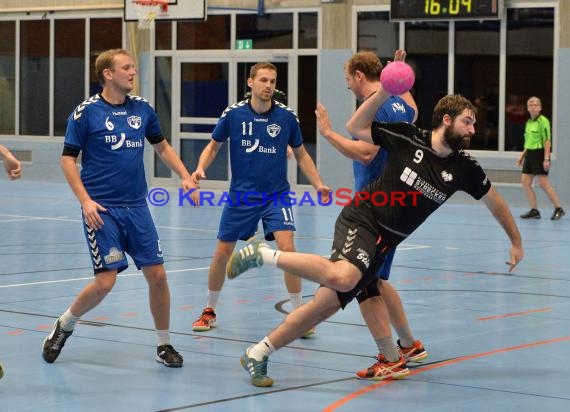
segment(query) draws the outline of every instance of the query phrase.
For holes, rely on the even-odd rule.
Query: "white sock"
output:
[[[170,341],[169,330],[158,330],[157,328],[156,332],[157,338],[157,346],[168,345],[170,344]]]
[[[205,306],[210,308],[215,309],[221,291],[216,291],[208,290],[207,305]]]
[[[265,264],[277,265],[277,261],[281,253],[281,251],[272,249],[268,247],[259,247],[259,252],[261,256],[264,263]]]
[[[62,328],[64,331],[69,332],[73,330],[77,321],[79,320],[79,317],[74,316],[71,312],[69,308],[60,316],[60,324]]]
[[[258,361],[262,361],[265,357],[269,357],[276,350],[269,340],[270,338],[266,337],[257,344],[251,347],[248,352],[248,356],[253,358]]]
[[[300,292],[298,293],[289,293],[290,300],[293,310],[301,306],[302,302],[302,293]]]

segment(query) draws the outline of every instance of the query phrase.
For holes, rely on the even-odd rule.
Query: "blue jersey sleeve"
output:
[[[228,116],[229,118],[229,112],[225,111],[219,119],[212,133],[212,138],[216,141],[222,143],[227,140],[229,136],[228,127],[229,121]]]
[[[297,148],[303,144],[303,140],[300,127],[299,122],[297,115],[293,113],[293,115],[290,121],[291,123],[291,131],[288,143],[292,148]]]
[[[148,104],[147,109],[149,121],[148,121],[145,132],[145,136],[150,140],[157,137],[162,136],[162,131],[160,123],[157,115],[153,107]]]
[[[82,149],[88,135],[88,125],[89,121],[88,110],[84,110],[83,103],[73,111],[68,118],[66,131],[64,139],[64,145],[73,147],[78,149]]]
[[[412,123],[415,113],[414,109],[409,105],[399,96],[391,96],[380,108],[376,115],[375,120],[380,123],[390,123],[403,122]]]

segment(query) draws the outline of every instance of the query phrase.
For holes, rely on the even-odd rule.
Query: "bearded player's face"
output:
[[[474,113],[466,109],[459,115],[458,114],[449,126],[445,126],[444,135],[444,140],[450,148],[454,150],[467,149],[475,132],[474,125],[476,120]]]

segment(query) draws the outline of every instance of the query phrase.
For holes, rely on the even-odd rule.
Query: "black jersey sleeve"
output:
[[[80,153],[80,149],[74,146],[73,146],[66,144],[65,143],[62,154],[64,156],[69,156],[77,158],[78,157]]]
[[[491,182],[484,171],[475,158],[464,152],[461,153],[463,162],[462,169],[462,185],[461,189],[469,194],[477,200],[481,199],[491,188]]]
[[[160,135],[156,135],[158,136],[147,136],[146,138],[152,145],[160,143],[161,141],[165,140],[164,136]]]

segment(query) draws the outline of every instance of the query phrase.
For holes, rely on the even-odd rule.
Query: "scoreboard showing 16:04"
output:
[[[398,21],[453,20],[474,20],[497,19],[501,19],[502,0],[391,0],[390,19]]]

